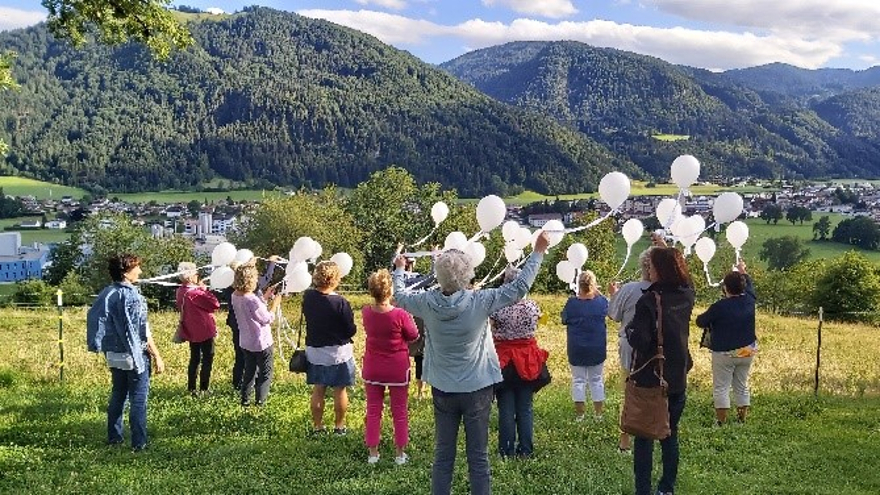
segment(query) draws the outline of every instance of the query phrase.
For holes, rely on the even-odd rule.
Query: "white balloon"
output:
[[[742,212],[744,204],[743,199],[738,193],[732,192],[725,192],[717,197],[713,205],[713,215],[717,224],[727,223],[737,219]]]
[[[502,237],[506,242],[510,242],[514,240],[520,228],[519,223],[513,220],[507,220],[502,226]]]
[[[513,244],[507,244],[504,249],[505,258],[509,263],[513,263],[522,258],[523,254],[523,249],[515,247]]]
[[[254,258],[254,254],[251,250],[247,249],[240,249],[235,253],[234,261],[240,263],[246,263],[250,261],[250,260]]]
[[[232,285],[234,278],[234,272],[229,266],[221,266],[213,270],[210,277],[210,283],[211,289],[216,290],[225,289]]]
[[[695,250],[698,257],[703,263],[709,263],[714,256],[716,249],[716,245],[713,239],[706,237],[702,237],[695,243]]]
[[[285,289],[287,293],[298,293],[308,289],[312,282],[312,278],[307,269],[305,263],[301,264],[305,269],[298,269],[288,272],[285,277],[286,284],[285,285]]]
[[[235,260],[237,252],[235,246],[227,241],[216,245],[212,252],[212,265],[216,267],[227,265]]]
[[[459,231],[454,231],[447,235],[444,244],[444,250],[453,249],[464,250],[468,240],[465,234]]]
[[[431,211],[431,216],[435,224],[438,225],[444,221],[448,217],[449,209],[447,205],[443,201],[438,201],[432,206]]]
[[[291,260],[298,261],[305,261],[309,259],[312,254],[314,249],[313,244],[315,242],[312,238],[303,236],[297,239],[290,253]]]
[[[612,172],[605,175],[601,180],[599,186],[599,194],[602,200],[613,210],[619,208],[626,200],[630,196],[631,186],[629,178],[624,174],[620,172]]]
[[[520,227],[512,243],[515,247],[521,250],[532,243],[532,238],[533,234],[528,228],[524,227]]]
[[[690,254],[690,250],[702,233],[705,228],[705,221],[700,215],[695,215],[686,219],[681,223],[685,224],[681,228],[681,236],[679,240],[685,247],[685,254]]]
[[[747,225],[741,221],[735,221],[730,223],[726,229],[725,234],[728,241],[735,249],[740,249],[748,239],[749,235],[749,230]]]
[[[287,267],[286,272],[287,276],[296,271],[303,271],[308,272],[308,263],[304,262],[291,262]]]
[[[657,205],[655,213],[658,220],[662,227],[671,227],[677,220],[681,213],[681,205],[675,199],[669,198],[665,198]]]
[[[567,257],[570,262],[577,268],[582,267],[588,258],[588,249],[584,244],[580,243],[577,243],[570,245],[567,251]]]
[[[480,227],[483,232],[489,232],[503,223],[506,214],[506,206],[503,200],[499,197],[495,195],[488,195],[479,201],[476,212],[477,220]]]
[[[567,284],[573,283],[575,278],[576,274],[577,267],[573,265],[569,260],[563,260],[558,262],[556,266],[556,274],[559,279]]]
[[[700,162],[693,155],[681,155],[674,160],[671,166],[671,176],[674,183],[682,189],[686,189],[698,179],[700,172]]]
[[[680,215],[671,227],[672,234],[676,241],[680,241],[683,237],[689,233],[688,224],[689,217],[684,215]]]
[[[546,222],[542,228],[542,230],[548,232],[549,244],[548,248],[554,247],[560,243],[564,236],[564,230],[565,228],[562,222],[554,219]]]
[[[313,262],[318,259],[321,255],[323,251],[322,246],[317,241],[313,241],[312,250],[308,259]]]
[[[477,267],[485,260],[486,254],[486,249],[484,245],[480,243],[476,242],[468,243],[465,249],[465,253],[470,257],[473,267]]]
[[[627,244],[631,246],[641,238],[644,232],[644,225],[639,219],[631,218],[625,222],[622,228],[622,234]]]
[[[344,252],[340,252],[333,255],[330,260],[338,265],[340,272],[341,277],[347,276],[350,272],[353,266],[353,259],[349,254]]]

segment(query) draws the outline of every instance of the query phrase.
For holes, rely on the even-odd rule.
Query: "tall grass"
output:
[[[241,410],[228,384],[232,355],[228,329],[220,323],[212,397],[194,400],[184,394],[188,348],[169,343],[178,317],[173,313],[150,313],[150,321],[168,367],[167,374],[154,377],[149,406],[150,448],[139,454],[104,445],[109,375],[101,357],[84,352],[84,308],[65,310],[65,384],[58,385],[57,318],[52,310],[1,310],[0,315],[0,493],[204,493],[429,494],[433,438],[431,401],[411,399],[411,463],[399,468],[392,463],[390,417],[383,426],[382,461],[368,467],[363,439],[364,396],[361,388],[352,389],[348,437],[310,437],[308,389],[302,376],[288,373],[280,359],[276,359],[276,377],[266,408]],[[762,315],[757,319],[761,349],[752,374],[753,414],[748,423],[713,429],[709,356],[695,345],[700,332],[693,328],[691,338],[695,367],[690,376],[688,404],[681,425],[682,461],[678,493],[831,493],[866,494],[880,492],[880,474],[873,467],[880,452],[880,344],[876,328],[828,323],[824,325],[820,399],[811,397],[817,323],[811,320]],[[550,352],[554,382],[535,397],[536,459],[506,463],[492,453],[494,492],[514,494],[632,494],[632,458],[617,453],[615,417],[621,400],[614,325],[609,327],[609,349],[606,370],[609,410],[604,421],[575,423],[568,390],[570,383],[565,354],[565,332],[557,317],[565,299],[557,296],[535,297],[550,317],[537,338]],[[467,493],[466,466],[461,449],[456,468],[454,493]],[[355,345],[357,357],[363,354],[363,333],[359,332]],[[494,415],[489,448],[497,446]],[[351,298],[355,308],[367,302],[362,295]],[[285,311],[293,320],[298,310],[290,304]]]

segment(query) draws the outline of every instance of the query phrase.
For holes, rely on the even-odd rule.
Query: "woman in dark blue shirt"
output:
[[[698,316],[696,320],[697,325],[710,331],[710,340],[709,347],[712,352],[713,394],[717,425],[726,423],[730,404],[729,394],[732,386],[736,400],[738,421],[745,422],[750,405],[750,396],[748,381],[751,365],[757,350],[757,342],[755,328],[755,311],[756,299],[751,279],[746,272],[746,265],[741,261],[737,267],[737,271],[732,271],[724,277],[722,285],[725,297],[715,303],[704,313]]]
[[[597,421],[603,417],[605,394],[603,372],[606,358],[607,332],[605,321],[608,309],[608,300],[599,292],[595,274],[587,269],[578,276],[578,295],[569,298],[562,312],[562,323],[567,325],[567,352],[572,375],[572,398],[575,405],[576,421],[583,420],[585,412],[586,389],[588,384]]]

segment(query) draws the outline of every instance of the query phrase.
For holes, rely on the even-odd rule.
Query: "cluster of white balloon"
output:
[[[210,277],[210,287],[214,290],[220,290],[225,289],[232,285],[234,278],[234,272],[232,268],[227,265],[233,262],[244,263],[248,262],[254,258],[254,254],[251,250],[245,249],[237,249],[232,243],[224,242],[219,244],[213,249],[212,254],[211,266],[213,267]]]

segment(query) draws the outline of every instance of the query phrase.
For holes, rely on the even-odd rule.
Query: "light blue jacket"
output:
[[[423,320],[428,330],[425,345],[423,379],[437,389],[449,393],[466,393],[475,391],[503,381],[498,359],[487,323],[489,315],[502,308],[511,305],[524,297],[533,283],[543,259],[543,254],[532,253],[515,280],[496,289],[462,290],[447,296],[438,289],[424,292],[405,292],[404,269],[396,269],[393,275],[395,304]]]

